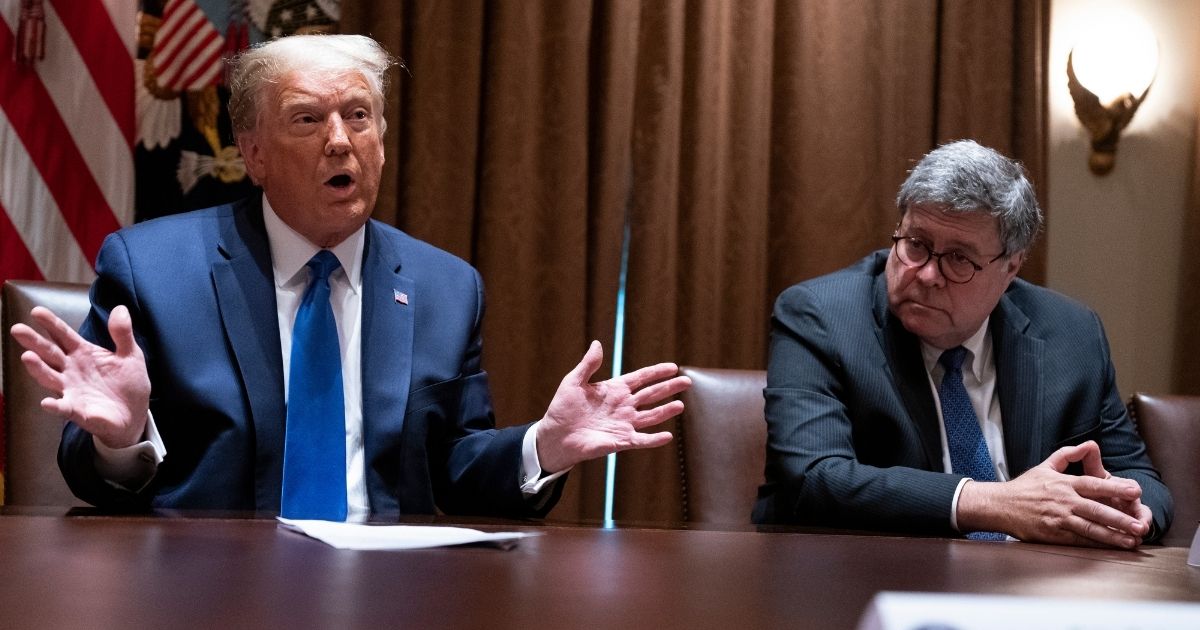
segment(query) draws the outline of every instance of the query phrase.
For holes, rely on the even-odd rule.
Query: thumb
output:
[[[595,373],[600,367],[603,361],[603,352],[602,347],[599,341],[593,340],[580,362],[567,376],[564,380],[576,385],[581,386],[587,384]]]
[[[1082,461],[1086,475],[1102,478],[1106,478],[1107,474],[1102,465],[1099,448],[1096,442],[1090,440],[1078,445],[1061,447],[1048,457],[1045,463],[1056,472],[1063,473],[1071,463]]]
[[[134,356],[139,349],[133,334],[131,317],[127,308],[123,305],[118,305],[111,311],[108,323],[109,334],[115,345],[116,354],[120,356]]]

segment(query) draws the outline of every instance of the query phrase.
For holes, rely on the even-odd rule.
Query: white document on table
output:
[[[860,620],[858,630],[912,630],[916,629],[1007,630],[1018,628],[1029,630],[1155,630],[1169,628],[1200,628],[1200,603],[1068,599],[1064,598],[936,593],[881,592],[876,595]]]
[[[314,520],[300,520],[278,517],[278,521],[287,529],[312,537],[338,549],[359,550],[400,550],[482,543],[506,549],[513,547],[519,539],[541,535],[535,532],[486,532],[460,527],[404,525],[371,525],[355,523]]]

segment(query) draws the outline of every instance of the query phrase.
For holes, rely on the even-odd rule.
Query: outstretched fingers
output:
[[[627,387],[632,391],[637,391],[651,383],[663,380],[669,377],[674,376],[678,373],[678,366],[673,363],[660,363],[653,365],[644,367],[629,373],[625,374],[620,377]]]
[[[45,336],[29,326],[19,323],[12,326],[11,331],[12,337],[24,348],[29,352],[24,353],[37,358],[52,370],[61,371],[66,363],[66,357],[61,348]],[[24,354],[21,359],[25,361]]]
[[[65,354],[71,354],[82,344],[87,343],[73,328],[47,308],[40,306],[36,306],[31,311],[31,315],[49,337],[61,350]]]
[[[632,404],[636,407],[640,408],[647,405],[651,405],[687,390],[691,384],[690,378],[680,375],[665,381],[657,382],[635,391],[631,399]]]
[[[603,352],[602,347],[599,341],[593,340],[585,354],[581,360],[563,379],[564,384],[568,384],[576,386],[584,386],[588,384],[595,373],[599,369],[603,362]]]
[[[115,354],[121,357],[135,356],[140,350],[136,342],[133,332],[132,320],[128,310],[124,305],[118,305],[111,311],[108,323],[109,332],[115,347]]]
[[[647,410],[639,411],[631,423],[634,429],[638,431],[660,424],[665,421],[681,414],[684,409],[684,404],[680,401],[676,400]]]
[[[62,395],[64,386],[61,372],[49,366],[46,362],[36,351],[29,350],[21,354],[21,360],[30,376],[43,388],[58,396]]]
[[[631,436],[626,449],[643,449],[656,448],[670,443],[673,438],[672,433],[665,431],[650,433],[636,433]]]

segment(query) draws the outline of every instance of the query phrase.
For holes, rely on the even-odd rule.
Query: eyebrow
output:
[[[289,90],[279,97],[280,109],[285,112],[296,109],[300,109],[317,105],[321,102],[322,97],[309,92],[297,90]],[[356,89],[349,92],[343,101],[342,106],[365,106],[369,109],[374,109],[374,101],[369,90],[363,89]]]
[[[968,254],[977,257],[985,255],[977,249],[971,244],[951,239],[947,246],[942,249],[947,252],[955,251],[961,253]],[[932,249],[932,239],[928,237],[928,233],[917,226],[910,225],[907,230],[909,236],[914,236],[928,243]]]

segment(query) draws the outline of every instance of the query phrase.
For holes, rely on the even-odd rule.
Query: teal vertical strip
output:
[[[621,260],[617,298],[612,359],[612,378],[619,377],[622,373],[624,342],[626,290],[627,283],[630,237],[630,229],[627,217],[623,232]],[[605,498],[603,528],[610,529],[614,527],[613,512],[615,479],[617,459],[616,454],[612,453],[606,456]]]

